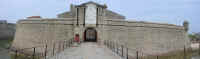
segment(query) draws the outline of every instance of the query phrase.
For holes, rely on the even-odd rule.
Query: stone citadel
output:
[[[187,22],[183,23],[183,26],[176,25],[172,24],[157,23],[141,21],[129,21],[125,20],[125,16],[119,14],[112,11],[108,10],[106,4],[102,5],[94,2],[89,2],[78,5],[71,5],[70,10],[70,11],[62,13],[57,15],[57,18],[42,18],[38,16],[29,17],[26,19],[22,19],[17,22],[17,25],[15,37],[14,41],[12,45],[13,48],[20,49],[32,47],[45,44],[51,44],[59,40],[66,40],[73,39],[76,35],[80,35],[80,40],[84,42],[89,41],[98,42],[96,43],[101,42],[104,40],[113,40],[133,49],[137,49],[148,53],[166,53],[170,51],[176,50],[183,49],[184,46],[188,47],[189,41],[187,34],[188,27]]]

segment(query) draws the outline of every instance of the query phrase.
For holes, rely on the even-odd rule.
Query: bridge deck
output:
[[[79,46],[66,49],[62,52],[48,59],[122,59],[122,58],[107,48],[103,45],[99,45],[96,43],[90,42],[86,42],[88,43],[83,43],[80,45]]]

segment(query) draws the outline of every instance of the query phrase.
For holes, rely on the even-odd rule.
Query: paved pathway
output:
[[[90,42],[86,42],[88,43],[83,43],[77,47],[73,47],[68,49],[65,49],[64,52],[62,52],[58,54],[57,55],[50,58],[51,59],[122,59],[122,58],[107,48],[103,45],[99,45],[96,43]]]

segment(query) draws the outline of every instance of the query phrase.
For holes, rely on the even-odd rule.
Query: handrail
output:
[[[146,58],[145,56],[152,56],[154,58],[159,59],[159,57],[160,55],[146,53],[142,51],[140,51],[136,48],[130,48],[121,44],[119,44],[119,43],[112,40],[104,40],[104,45],[106,46],[114,52],[120,56],[124,58],[129,59],[129,58],[132,59],[130,58],[141,59],[142,58],[143,59],[143,57]],[[187,57],[186,50],[187,52],[185,45],[184,47],[184,54],[183,52],[184,56],[182,58],[186,59],[187,58],[186,55]],[[134,54],[136,55],[130,55],[130,53]],[[199,56],[200,54],[200,48],[199,49]],[[198,46],[200,47],[200,45]]]
[[[24,48],[19,50],[22,50],[31,49],[39,47],[44,47],[42,46],[34,46],[36,47]]]
[[[73,37],[72,39],[66,40],[62,40],[55,42],[54,41],[53,47],[51,44],[50,46],[46,44],[45,45],[41,45],[33,47],[28,48],[18,49],[10,48],[10,51],[14,51],[15,53],[15,57],[13,58],[17,59],[19,53],[22,54],[29,56],[32,56],[32,59],[34,59],[36,55],[37,56],[44,57],[44,59],[48,58],[46,57],[48,56],[52,56],[56,54],[54,53],[60,53],[58,52],[64,51],[65,47],[66,49],[68,45],[69,48],[73,43]],[[41,52],[40,51],[41,55],[36,53],[37,49],[36,51],[36,48],[41,48],[41,46],[43,50],[44,49],[44,50],[45,51],[41,50],[39,50],[44,52]],[[29,49],[33,49],[32,51],[30,50],[31,52],[32,53],[26,53],[23,51],[29,50]]]
[[[134,56],[129,54],[132,53],[129,51],[136,51],[133,53],[137,54],[135,55],[136,57],[134,58],[139,59],[139,55],[141,52],[142,56],[143,54],[147,55],[151,55],[149,54],[147,54],[141,51],[137,51],[139,50],[136,48],[131,48],[124,46],[126,45],[120,44],[119,43],[112,40],[104,40],[104,45],[105,45],[109,48],[114,52],[118,54],[120,56],[124,58],[129,59],[130,57],[134,57]],[[119,49],[120,49],[120,50],[119,51]]]
[[[143,51],[140,51],[136,48],[131,48],[124,46],[126,45],[120,44],[119,43],[112,40],[104,40],[104,44],[114,52],[121,56],[122,57],[127,58],[125,59],[129,59],[129,57],[133,57],[136,56],[136,59],[140,58],[139,57],[140,52],[142,56],[144,53],[146,55],[150,55],[152,54],[148,54],[141,52]],[[133,56],[134,55],[130,55],[131,52],[129,51],[136,51],[133,53],[137,54]],[[120,47],[119,48],[119,46],[120,46]],[[120,49],[120,50],[119,51],[119,49]]]

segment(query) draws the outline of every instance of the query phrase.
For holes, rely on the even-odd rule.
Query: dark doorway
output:
[[[97,42],[97,31],[93,28],[87,28],[85,31],[84,35],[85,39],[84,41],[87,42]]]

